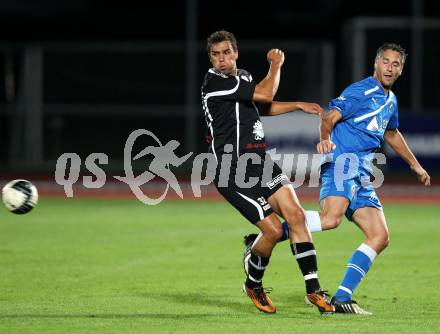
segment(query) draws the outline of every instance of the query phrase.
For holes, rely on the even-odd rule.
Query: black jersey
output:
[[[266,146],[263,128],[257,108],[253,102],[253,97],[255,86],[251,74],[244,70],[238,69],[236,76],[223,74],[211,68],[206,75],[201,90],[202,104],[205,115],[206,124],[212,138],[210,145],[210,151],[214,153],[218,162],[223,153],[225,144],[231,144],[233,148],[232,155],[233,159],[231,163],[235,164],[239,156],[244,153],[256,153],[264,159]]]
[[[215,155],[217,162],[221,161],[226,145],[230,145],[233,149],[232,154],[231,169],[226,175],[221,172],[221,164],[219,163],[214,183],[221,195],[226,199],[252,223],[257,223],[274,212],[267,199],[289,180],[265,152],[266,146],[263,129],[258,110],[253,101],[255,86],[252,77],[247,71],[238,69],[236,76],[232,75],[226,75],[210,69],[206,75],[201,90],[202,103],[207,127],[211,136],[210,151]],[[234,169],[240,156],[246,153],[255,153],[259,155],[262,163],[256,164],[246,161],[245,176],[239,183],[236,176],[240,176],[238,169]],[[256,177],[258,178],[257,183],[252,185],[248,183]]]

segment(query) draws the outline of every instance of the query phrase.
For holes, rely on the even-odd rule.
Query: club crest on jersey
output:
[[[392,113],[393,111],[394,105],[392,102],[389,106],[389,110],[388,108],[389,113]]]
[[[257,120],[253,126],[253,133],[255,136],[255,140],[260,140],[264,138],[264,133],[263,126],[260,120]]]

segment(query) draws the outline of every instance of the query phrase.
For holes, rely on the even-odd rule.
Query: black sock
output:
[[[251,256],[249,260],[248,267],[248,275],[246,281],[246,287],[253,288],[262,286],[262,280],[264,273],[265,269],[269,262],[269,258],[262,257],[255,254],[251,252]]]
[[[316,252],[313,243],[309,242],[304,242],[300,243],[292,243],[291,246],[292,252],[297,261],[301,271],[304,277],[306,286],[307,293],[312,293],[320,289],[320,285],[318,280],[317,271],[317,265]]]

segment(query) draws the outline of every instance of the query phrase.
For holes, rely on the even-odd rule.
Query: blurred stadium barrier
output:
[[[440,185],[434,185],[428,188],[418,184],[388,183],[385,181],[384,185],[376,189],[379,197],[383,202],[413,203],[430,203],[440,205]],[[102,188],[96,189],[91,189],[84,187],[80,181],[73,185],[73,198],[91,198],[114,199],[130,199],[137,201],[135,196],[126,184],[116,181],[109,180]],[[201,197],[195,197],[189,180],[181,180],[179,183],[183,193],[183,200],[223,200],[216,189],[212,184],[201,187]],[[44,180],[40,179],[32,179],[38,190],[42,201],[46,197],[53,197],[66,198],[64,188],[53,181],[49,179]],[[144,194],[151,198],[157,198],[161,196],[166,189],[166,182],[153,180],[142,186],[140,188]],[[296,188],[300,201],[313,201],[318,202],[319,196],[319,188],[315,187],[308,187],[306,182],[305,185]],[[171,188],[167,192],[166,199],[171,199],[180,200],[180,198]],[[2,178],[0,181],[1,186],[5,185],[11,178]]]
[[[210,66],[204,44],[199,43],[195,54],[197,67],[192,76],[186,76],[187,63],[184,41],[98,42],[45,42],[28,44],[6,43],[0,44],[0,76],[5,79],[0,81],[0,170],[9,171],[38,170],[43,171],[53,171],[57,157],[66,152],[74,152],[82,156],[95,152],[103,152],[109,156],[109,164],[114,170],[122,167],[124,141],[133,130],[143,128],[152,131],[163,141],[175,139],[184,145],[181,150],[199,152],[205,150],[203,114],[199,103],[200,95],[199,89],[205,73]],[[278,95],[280,99],[300,98],[323,103],[332,95],[334,88],[333,45],[325,41],[304,42],[296,41],[243,41],[239,44],[241,61],[257,80],[263,78],[267,69],[266,53],[269,48],[278,47],[284,50],[289,60],[286,64],[283,82]],[[185,89],[189,84],[195,88],[190,99]]]

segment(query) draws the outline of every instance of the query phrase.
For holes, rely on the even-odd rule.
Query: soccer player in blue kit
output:
[[[386,248],[389,242],[389,234],[382,206],[370,182],[371,171],[370,163],[375,151],[381,147],[384,141],[405,160],[421,182],[426,186],[430,185],[430,176],[419,163],[399,131],[397,98],[390,89],[402,72],[406,58],[405,50],[399,45],[392,43],[384,43],[377,51],[374,66],[374,75],[347,87],[339,97],[330,101],[329,111],[323,115],[320,128],[321,141],[316,145],[318,153],[327,154],[329,161],[321,166],[321,189],[320,193],[321,211],[320,216],[316,213],[309,218],[311,227],[324,230],[336,228],[342,221],[344,214],[362,230],[366,238],[350,258],[342,281],[332,300],[336,312],[370,314],[358,306],[352,299],[352,294],[369,269],[376,256]]]
[[[321,185],[320,198],[321,212],[305,211],[307,225],[312,233],[335,228],[341,224],[344,215],[358,226],[365,235],[365,240],[354,252],[350,258],[343,278],[331,301],[336,313],[351,313],[367,315],[372,314],[364,310],[351,298],[353,293],[370,268],[377,255],[385,249],[389,242],[389,234],[382,206],[370,182],[371,172],[370,164],[374,154],[382,145],[384,140],[398,154],[402,157],[425,186],[430,186],[430,176],[422,167],[406,143],[404,138],[398,129],[398,111],[397,98],[390,89],[402,72],[406,58],[406,52],[399,44],[385,43],[377,50],[374,66],[374,75],[348,86],[339,97],[330,101],[329,112],[323,113],[320,128],[320,141],[317,145],[317,152],[325,155],[325,162],[321,167]],[[253,235],[245,236],[245,244],[253,240]],[[286,232],[280,241],[286,237]]]

